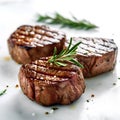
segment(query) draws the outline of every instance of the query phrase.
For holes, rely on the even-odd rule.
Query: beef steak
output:
[[[22,25],[24,26],[20,26],[16,31],[12,33],[8,40],[8,44],[9,52],[14,60],[18,63],[23,64],[25,64],[31,62],[33,60],[39,59],[40,57],[44,57],[49,56],[53,54],[54,47],[56,47],[58,52],[58,53],[63,49],[66,38],[65,34],[64,33],[53,30],[46,26],[38,26]]]
[[[57,66],[47,62],[49,61],[45,58],[41,58],[40,60],[37,60],[28,64],[24,65],[21,66],[19,73],[19,79],[20,85],[24,94],[29,98],[32,100],[35,100],[36,102],[46,106],[57,104],[64,104],[62,105],[70,104],[81,96],[85,89],[85,83],[84,78],[82,73],[81,68],[77,67],[77,66],[70,63],[67,64],[67,66],[61,67],[62,66]]]
[[[81,44],[79,45],[76,57],[78,61],[82,64],[83,64],[84,67],[83,72],[84,77],[92,77],[97,75],[108,71],[113,70],[114,67],[116,62],[117,53],[118,49],[113,39],[101,38],[82,37],[74,37],[73,40],[73,45],[78,42],[81,41]],[[69,42],[69,41],[67,41],[66,44],[67,47]]]

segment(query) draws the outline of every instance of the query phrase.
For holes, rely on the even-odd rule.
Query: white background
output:
[[[120,46],[120,15],[119,13],[120,9],[119,5],[119,0],[0,0],[0,90],[6,89],[6,85],[10,85],[9,86],[6,93],[2,96],[0,96],[0,120],[10,120],[8,119],[15,120],[120,120],[120,114],[119,110],[120,106],[120,81],[118,78],[120,75],[119,71],[120,67],[119,63],[120,61],[119,56],[118,56],[116,68],[112,71],[96,77],[86,80],[86,90],[82,97],[78,100],[72,104],[67,106],[57,106],[59,109],[48,115],[45,115],[45,112],[50,112],[52,107],[44,107],[33,102],[28,99],[21,91],[20,87],[16,89],[15,85],[18,84],[18,77],[17,77],[20,65],[16,64],[12,59],[8,61],[4,59],[9,55],[7,45],[7,40],[12,32],[21,25],[26,24],[30,24],[34,25],[37,24],[41,24],[35,22],[37,13],[44,14],[51,14],[55,12],[58,12],[67,17],[71,19],[71,13],[79,19],[86,19],[90,21],[100,27],[97,30],[85,31],[80,30],[78,31],[66,28],[61,28],[57,26],[52,26],[59,30],[63,31],[67,34],[68,38],[72,36],[87,36],[97,37],[114,38],[115,41],[118,47]],[[95,97],[91,98],[91,94],[95,94]],[[113,85],[114,82],[117,85]],[[86,102],[87,99],[90,102]]]

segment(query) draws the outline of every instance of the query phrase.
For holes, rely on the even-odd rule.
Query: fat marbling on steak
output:
[[[31,62],[33,60],[39,59],[40,57],[44,57],[49,56],[53,54],[54,47],[56,47],[58,52],[58,53],[63,49],[66,38],[65,34],[61,32],[51,29],[49,27],[41,25],[42,26],[38,26],[25,25],[18,27],[16,31],[12,33],[8,40],[8,44],[9,52],[11,56],[17,63],[24,64]]]
[[[97,75],[108,71],[113,70],[114,67],[116,62],[117,55],[118,49],[113,39],[101,38],[84,37],[74,37],[73,40],[73,45],[78,42],[81,41],[81,43],[78,48],[77,54],[76,56],[78,61],[82,64],[83,64],[84,67],[83,72],[84,77],[92,77]],[[67,41],[66,46],[68,46],[69,41]]]
[[[70,104],[81,96],[85,89],[85,83],[83,75],[81,70],[82,69],[77,66],[70,63],[63,67],[54,65],[55,64],[48,63],[48,58],[42,58],[40,59],[25,65],[22,65],[19,72],[19,79],[20,85],[24,94],[29,98],[32,100],[36,101],[36,102],[46,106],[57,104],[64,104],[62,105]]]

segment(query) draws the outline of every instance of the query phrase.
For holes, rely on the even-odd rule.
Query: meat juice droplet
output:
[[[9,56],[5,56],[3,59],[6,61],[10,61],[11,57]]]
[[[18,88],[19,86],[17,83],[15,87]]]
[[[91,94],[91,97],[95,97],[95,95],[93,94]]]

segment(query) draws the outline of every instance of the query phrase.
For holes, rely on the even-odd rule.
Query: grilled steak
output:
[[[117,53],[118,49],[116,45],[113,40],[114,39],[97,38],[81,37],[77,38],[73,38],[73,44],[78,43],[76,42],[80,41],[82,42],[79,47],[77,52],[77,56],[76,56],[79,62],[84,65],[83,73],[84,77],[92,77],[105,72],[112,70],[114,68],[116,61]],[[68,45],[68,42],[70,41],[67,41],[66,45]]]
[[[84,91],[85,87],[85,84],[83,75],[81,69],[75,65],[68,63],[68,65],[64,67],[57,66],[49,63],[48,62],[46,58],[42,58],[44,59],[37,60],[28,64],[24,65],[21,66],[19,73],[19,79],[20,85],[24,94],[28,96],[31,100],[35,100],[36,102],[41,104],[47,106],[55,104],[62,104],[64,105],[72,103],[74,101],[80,97]]]
[[[33,60],[39,59],[41,57],[49,56],[53,54],[54,47],[56,47],[58,51],[58,53],[63,49],[66,38],[65,34],[64,33],[53,30],[52,31],[49,27],[43,26],[38,26],[22,25],[24,26],[20,26],[14,33],[12,33],[8,40],[8,43],[9,51],[12,57],[16,62],[24,64],[31,62]]]

